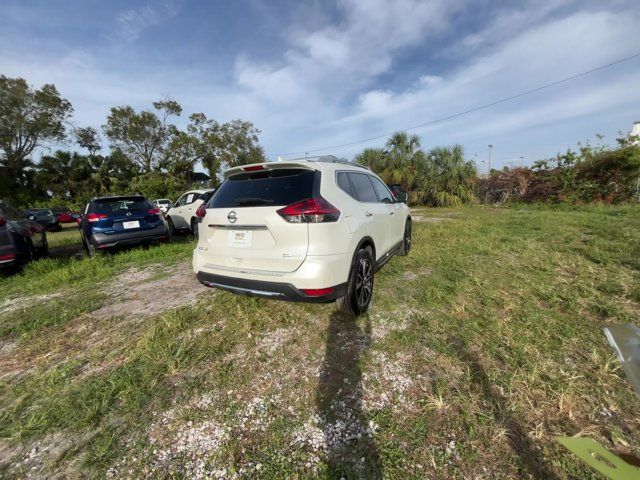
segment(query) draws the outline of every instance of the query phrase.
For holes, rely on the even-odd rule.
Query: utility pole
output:
[[[488,145],[489,150],[488,161],[488,176],[490,176],[491,168],[491,157],[493,145],[491,144]]]

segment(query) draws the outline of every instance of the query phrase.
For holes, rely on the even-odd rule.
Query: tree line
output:
[[[73,111],[71,103],[60,95],[53,84],[34,89],[23,79],[0,76],[0,198],[14,200],[18,205],[59,204],[79,206],[92,196],[138,192],[152,198],[176,198],[185,189],[196,164],[201,164],[215,183],[222,169],[243,164],[265,161],[264,151],[258,140],[259,131],[250,121],[238,120],[221,123],[201,113],[190,114],[185,130],[178,128],[173,121],[184,113],[179,103],[168,97],[152,103],[152,109],[137,112],[130,106],[112,107],[100,131],[94,127],[73,127],[70,121]],[[462,145],[440,146],[424,150],[419,136],[401,132],[390,137],[383,148],[367,148],[355,156],[355,161],[367,166],[389,184],[399,184],[408,195],[409,204],[447,207],[470,203],[543,202],[593,202],[616,203],[631,201],[637,193],[640,171],[640,143],[637,138],[621,136],[614,147],[585,144],[549,159],[539,160],[530,167],[503,168],[481,177],[474,162],[466,159]],[[33,158],[35,152],[52,144],[73,143],[82,152],[61,150],[42,155],[37,163]],[[102,135],[109,144],[110,154],[102,155]]]
[[[130,106],[112,107],[100,132],[95,126],[77,127],[72,124],[73,107],[70,102],[62,97],[54,85],[47,84],[38,89],[32,87],[23,78],[11,78],[0,74],[0,198],[12,200],[19,205],[59,204],[79,206],[92,196],[138,192],[154,198],[161,197],[174,198],[185,189],[196,164],[202,164],[215,184],[221,169],[242,164],[266,161],[264,151],[258,140],[259,131],[251,122],[238,119],[222,123],[207,117],[203,112],[189,115],[186,129],[180,129],[173,121],[184,113],[181,105],[169,97],[152,103],[153,109],[137,111]],[[76,146],[81,152],[59,149],[51,153],[48,149],[55,145]],[[103,137],[109,143],[110,153],[102,156]],[[33,156],[40,151],[46,151],[37,162]]]
[[[614,146],[582,144],[552,158],[539,160],[530,167],[506,167],[501,170],[492,170],[486,175],[479,177],[475,162],[466,160],[462,146],[435,147],[427,151],[423,150],[418,136],[400,132],[393,135],[386,143],[385,148],[367,148],[356,156],[356,161],[368,166],[387,183],[400,184],[408,196],[410,204],[446,207],[474,203],[502,204],[511,202],[582,203],[598,202],[609,204],[640,200],[640,138],[621,135]]]

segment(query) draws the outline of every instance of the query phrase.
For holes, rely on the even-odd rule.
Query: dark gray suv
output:
[[[29,220],[23,212],[0,199],[0,269],[23,265],[34,259],[48,254],[48,244],[44,228],[39,223]]]

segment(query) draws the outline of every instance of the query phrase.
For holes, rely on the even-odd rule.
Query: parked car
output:
[[[68,208],[66,207],[56,207],[51,209],[52,213],[56,216],[57,220],[61,223],[74,223],[78,217],[73,215],[75,214]]]
[[[48,244],[46,234],[43,227],[38,223],[27,218],[24,212],[0,200],[0,269],[23,265],[36,258],[48,255]]]
[[[152,202],[160,209],[162,213],[167,213],[169,209],[173,206],[173,203],[168,199],[157,199]]]
[[[196,238],[198,235],[199,219],[196,212],[201,205],[209,200],[215,191],[214,189],[207,189],[205,190],[192,190],[184,193],[167,212],[168,222],[172,231],[181,230],[185,230],[191,232]]]
[[[399,184],[387,184],[387,186],[391,192],[397,200],[403,203],[406,203],[407,199],[407,195],[403,190],[401,185]]]
[[[38,223],[43,226],[46,231],[60,231],[62,227],[60,223],[56,217],[50,209],[36,208],[34,209],[29,209],[24,212],[30,220],[36,221]]]
[[[169,229],[159,208],[143,196],[132,195],[130,196],[115,196],[94,198],[87,205],[79,225],[83,245],[88,254],[92,256],[99,250],[128,245],[148,244],[158,242],[169,242],[171,238]]]
[[[361,314],[368,308],[374,290],[374,273],[396,254],[407,255],[411,247],[411,220],[409,208],[396,200],[384,183],[366,168],[350,162],[342,162],[333,157],[322,157],[313,161],[287,161],[256,164],[233,168],[224,172],[225,180],[208,203],[198,211],[203,218],[198,243],[193,254],[193,269],[202,284],[238,293],[292,301],[315,302],[337,302],[340,309],[350,314]]]

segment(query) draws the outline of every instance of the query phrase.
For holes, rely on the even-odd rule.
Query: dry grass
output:
[[[336,314],[331,306],[289,304],[209,292],[197,297],[186,280],[176,291],[176,301],[150,313],[121,305],[138,300],[125,292],[153,292],[154,282],[163,282],[188,268],[168,256],[132,251],[107,259],[99,288],[86,285],[71,261],[32,267],[49,279],[69,278],[74,290],[28,285],[27,294],[59,296],[34,298],[19,294],[30,276],[2,280],[10,296],[20,298],[18,306],[0,317],[2,332],[0,355],[0,473],[9,478],[30,476],[182,478],[599,478],[553,441],[555,434],[591,436],[611,449],[639,455],[638,402],[603,335],[603,325],[636,320],[640,305],[640,211],[633,208],[585,208],[572,210],[421,209],[416,215],[447,220],[416,222],[412,255],[392,260],[377,276],[376,293],[370,314],[354,321]],[[170,247],[177,257],[188,257],[189,243]],[[144,296],[154,310],[153,295]]]

